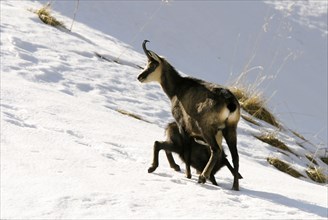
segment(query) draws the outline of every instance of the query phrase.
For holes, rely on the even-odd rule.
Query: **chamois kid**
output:
[[[167,125],[165,132],[166,132],[166,141],[161,142],[155,141],[153,148],[153,161],[151,167],[149,167],[148,172],[150,173],[154,172],[157,168],[159,164],[159,150],[165,150],[167,157],[169,152],[177,153],[183,162],[189,161],[190,165],[186,163],[186,174],[187,178],[191,178],[190,166],[194,167],[200,173],[205,167],[210,157],[210,149],[208,145],[197,142],[194,138],[185,135],[180,133],[178,126],[176,122],[172,122]],[[218,185],[216,181],[214,176],[216,172],[226,165],[233,175],[233,168],[227,159],[224,151],[222,154],[221,163],[217,162],[214,167],[210,175],[209,179],[213,185]],[[173,160],[168,157],[168,160],[171,167],[174,168],[179,167],[175,162],[173,158]],[[239,174],[238,178],[240,179],[243,177]]]
[[[177,123],[181,134],[186,133],[190,136],[195,137],[199,137],[207,143],[210,147],[210,157],[206,166],[200,175],[198,181],[200,183],[205,183],[209,177],[217,161],[222,159],[223,150],[222,145],[222,137],[224,137],[231,153],[234,169],[234,179],[232,189],[239,190],[239,180],[238,176],[239,164],[239,157],[237,147],[237,125],[240,118],[240,106],[238,101],[232,93],[227,89],[221,86],[190,77],[182,77],[168,61],[162,57],[151,51],[146,48],[146,44],[149,40],[145,40],[142,45],[144,51],[148,59],[148,64],[138,77],[138,80],[143,83],[152,82],[158,82],[171,101],[172,114]]]

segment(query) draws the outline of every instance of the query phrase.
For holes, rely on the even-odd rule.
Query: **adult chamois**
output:
[[[207,164],[203,171],[200,175],[198,181],[200,183],[205,183],[209,177],[217,160],[221,160],[223,151],[222,144],[222,136],[224,137],[231,153],[234,167],[234,173],[233,190],[239,190],[238,169],[239,171],[239,157],[237,147],[237,125],[240,118],[240,106],[238,101],[232,93],[227,89],[223,87],[197,79],[189,77],[182,77],[168,61],[146,48],[146,44],[149,40],[145,40],[142,45],[144,51],[148,59],[148,63],[142,73],[138,76],[138,80],[143,83],[152,82],[158,82],[171,101],[172,108],[171,111],[179,127],[180,133],[186,132],[189,136],[200,137],[210,146],[211,155]]]
[[[194,167],[200,173],[205,167],[210,157],[210,149],[208,145],[197,141],[192,137],[185,134],[181,134],[179,130],[178,126],[176,122],[172,122],[167,125],[165,130],[166,134],[166,141],[155,141],[153,148],[153,161],[151,166],[149,167],[148,172],[150,173],[154,172],[157,168],[159,164],[159,150],[165,150],[169,163],[172,168],[179,167],[175,162],[171,154],[170,158],[168,152],[172,152],[176,153],[180,156],[181,160],[185,162],[186,166],[186,174],[187,178],[191,178],[190,166]],[[214,176],[216,172],[220,170],[223,166],[227,166],[231,173],[233,174],[233,168],[227,159],[225,154],[223,151],[222,154],[221,163],[217,161],[211,173],[209,178],[213,185],[218,185],[216,181]],[[239,174],[238,178],[240,179],[243,177]]]

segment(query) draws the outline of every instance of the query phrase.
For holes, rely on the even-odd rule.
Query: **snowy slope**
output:
[[[192,180],[185,178],[183,172],[176,172],[169,168],[165,157],[161,153],[160,166],[153,174],[147,174],[147,169],[151,162],[153,141],[165,139],[163,126],[171,120],[169,102],[158,85],[140,85],[136,79],[140,69],[132,64],[143,66],[147,60],[144,55],[132,50],[130,46],[98,29],[91,28],[80,22],[75,23],[73,32],[63,31],[43,24],[36,15],[27,9],[37,9],[41,7],[41,3],[25,1],[1,1],[1,218],[30,219],[47,219],[62,218],[69,219],[134,218],[216,218],[224,219],[239,218],[302,218],[323,219],[327,218],[327,185],[317,184],[306,178],[296,179],[275,169],[267,163],[266,158],[271,155],[286,159],[306,177],[304,170],[307,164],[304,154],[316,152],[318,157],[325,152],[317,152],[317,147],[303,142],[303,149],[298,144],[301,140],[285,131],[280,132],[262,122],[258,121],[262,126],[256,126],[241,120],[238,130],[239,135],[238,144],[240,155],[240,172],[244,178],[240,183],[242,189],[238,192],[230,190],[233,178],[227,169],[222,169],[216,176],[219,187],[212,186],[209,182],[204,185],[197,184],[197,175],[194,171]],[[252,137],[265,131],[274,131],[298,156],[280,152]],[[95,51],[110,57],[120,56],[123,65],[98,59],[94,54]],[[135,114],[150,122],[138,120],[121,114],[116,110],[124,110]],[[71,18],[53,12],[56,16],[66,24],[70,24]],[[96,2],[92,7],[99,10],[103,2]],[[327,168],[320,160],[321,167]],[[78,16],[90,16],[85,13]],[[180,168],[184,167],[180,161]]]
[[[289,0],[279,1],[172,1],[97,1],[97,5],[86,1],[80,1],[76,19],[85,24],[104,33],[115,37],[133,46],[136,51],[142,52],[141,43],[145,38],[151,41],[151,48],[155,51],[168,57],[174,66],[180,70],[190,75],[221,84],[231,83],[235,79],[243,72],[248,72],[244,85],[253,84],[256,78],[266,79],[258,87],[270,101],[267,103],[274,112],[286,125],[316,143],[327,147],[327,93],[327,58],[327,39],[328,35],[327,22],[327,14],[328,2],[324,0],[313,0],[299,1]],[[53,1],[53,8],[72,19],[76,6],[76,1]],[[108,46],[103,44],[104,49]]]

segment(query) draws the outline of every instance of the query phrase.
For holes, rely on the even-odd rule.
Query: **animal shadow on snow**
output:
[[[187,182],[195,183],[194,184],[199,186],[201,187],[205,187],[206,189],[213,190],[219,190],[217,189],[222,188],[222,185],[217,186],[207,183],[209,184],[199,184],[197,181],[199,180],[193,177],[190,179],[186,178],[182,178],[174,179],[173,175],[172,175],[165,173],[154,173],[156,172],[150,174],[154,175],[167,178],[171,178],[171,182],[176,183],[174,184],[185,185],[187,184]],[[185,172],[184,168],[183,170],[182,168],[181,171],[178,171],[179,173],[184,174]]]
[[[308,202],[300,200],[293,199],[286,196],[275,193],[259,191],[248,189],[243,189],[242,191],[244,195],[247,195],[251,197],[256,198],[263,199],[277,204],[295,208],[305,212],[315,214],[321,217],[327,218],[327,214],[328,214],[327,208],[317,205],[308,203]]]

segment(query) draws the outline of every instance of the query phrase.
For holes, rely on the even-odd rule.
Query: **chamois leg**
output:
[[[218,185],[213,174],[211,174],[210,177],[211,178],[209,178],[213,185],[219,186]]]
[[[152,164],[148,169],[148,173],[150,173],[154,172],[157,168],[159,164],[159,151],[163,149],[164,150],[169,153],[168,159],[170,164],[170,166],[172,161],[174,162],[171,164],[174,164],[180,169],[178,165],[176,164],[175,163],[172,155],[171,152],[173,152],[177,151],[176,147],[172,142],[164,141],[162,142],[156,141],[154,142],[153,151],[153,160]],[[173,160],[170,162],[169,156]]]
[[[148,168],[148,173],[153,173],[151,172],[155,171],[158,166],[159,162],[158,161],[159,149],[160,151],[159,146],[161,143],[157,141],[154,142],[153,151],[153,161],[151,167]]]
[[[207,178],[209,178],[214,166],[215,166],[216,162],[218,161],[219,163],[222,162],[217,160],[222,160],[222,151],[220,146],[219,143],[221,144],[222,140],[222,132],[220,131],[218,131],[216,135],[208,136],[203,135],[204,138],[207,143],[210,147],[211,156],[201,175],[199,176],[198,183],[205,183]],[[220,140],[221,138],[221,142]]]
[[[192,175],[191,174],[190,164],[191,158],[190,159],[191,155],[191,152],[189,147],[189,145],[187,150],[186,147],[184,153],[185,165],[186,169],[185,173],[187,178],[190,179],[191,179]]]
[[[229,169],[233,176],[234,176],[234,169],[230,163],[226,158],[223,158],[223,164],[227,166],[228,170]],[[243,178],[239,172],[238,175],[238,179],[243,179]]]
[[[185,168],[186,168],[185,174],[188,179],[191,179],[191,168],[190,170],[191,162],[191,147],[190,149],[191,142],[191,138],[187,133],[184,128],[177,123],[180,136],[182,139],[179,140],[183,142],[181,143],[180,141],[180,147],[181,145],[184,149],[183,152],[183,156],[185,164]]]
[[[233,185],[232,189],[238,191],[239,189],[239,171],[238,173],[239,167],[239,157],[237,147],[237,138],[236,127],[234,126],[232,127],[226,127],[223,131],[223,135],[225,139],[231,153],[234,169],[233,176],[234,174],[234,178]]]
[[[174,160],[173,156],[171,152],[167,150],[165,150],[166,155],[171,168],[172,168],[176,171],[180,171],[181,170],[179,166],[179,165],[176,164]]]
[[[149,167],[148,172],[149,173],[151,173],[155,171],[159,164],[159,158],[158,160],[159,155],[159,151],[162,149],[168,150],[172,148],[173,150],[174,146],[172,143],[166,141],[162,142],[156,141],[154,142],[153,151],[153,161],[151,167]]]

